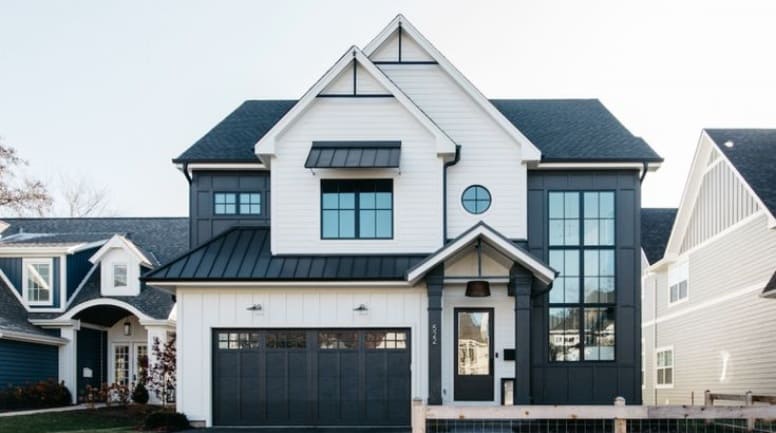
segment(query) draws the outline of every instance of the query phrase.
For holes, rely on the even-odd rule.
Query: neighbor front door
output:
[[[454,371],[454,401],[494,401],[493,346],[493,308],[455,308],[454,313],[454,338],[455,342]]]

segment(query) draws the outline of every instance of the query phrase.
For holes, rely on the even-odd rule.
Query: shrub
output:
[[[143,382],[139,382],[134,389],[131,397],[133,402],[140,404],[146,404],[149,400],[149,393],[145,386],[144,386]]]
[[[142,429],[144,430],[170,432],[175,432],[189,429],[192,427],[184,414],[163,410],[149,414],[146,418]]]
[[[48,380],[22,386],[10,387],[4,390],[0,390],[0,410],[11,410],[36,409],[71,405],[71,395],[68,389],[64,385],[53,380]]]

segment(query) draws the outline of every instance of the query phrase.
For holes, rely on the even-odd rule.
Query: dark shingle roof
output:
[[[177,162],[192,162],[201,161],[216,162],[257,161],[253,147],[297,101],[293,100],[266,100],[256,101],[250,100],[244,102],[236,109],[178,157],[172,161]]]
[[[716,144],[718,148],[731,162],[772,214],[776,214],[776,172],[774,168],[776,164],[776,129],[706,129],[706,131]],[[724,144],[730,140],[734,146],[728,147]]]
[[[157,263],[163,263],[183,253],[188,249],[189,227],[188,218],[6,218],[1,220],[10,225],[2,234],[0,246],[10,243],[16,245],[22,242],[26,244],[51,245],[58,241],[66,241],[72,243],[90,242],[109,239],[116,233],[125,236],[140,248],[144,254],[152,255],[148,258]]]
[[[768,297],[775,297],[776,295],[776,271],[772,276],[769,281],[764,288],[762,292],[762,295]]]
[[[102,296],[100,292],[101,282],[101,272],[93,272],[85,283],[72,303],[73,307],[93,299],[102,298],[108,298],[122,301],[137,308],[144,313],[155,319],[167,320],[174,305],[173,297],[168,293],[162,291],[156,288],[144,285],[141,289],[140,294],[136,296]]]
[[[530,100],[500,99],[491,101],[499,111],[540,149],[545,161],[663,161],[642,139],[634,136],[596,99],[574,100]],[[176,159],[175,162],[255,162],[254,146],[296,102],[292,100],[251,100],[246,101]]]
[[[643,139],[633,136],[598,99],[566,99],[528,100],[500,99],[491,101],[519,130],[542,151],[542,161],[639,161],[658,162],[663,160]]]
[[[144,275],[142,280],[151,281],[217,281],[264,280],[268,281],[315,280],[319,281],[364,280],[403,280],[407,270],[423,259],[426,255],[272,255],[270,248],[270,229],[263,227],[235,227],[215,237],[206,243],[165,265]]]
[[[641,210],[641,244],[648,261],[652,265],[663,257],[677,213],[677,209],[673,208],[645,208]]]
[[[43,336],[51,336],[50,334],[46,334],[43,330],[29,323],[27,313],[25,309],[13,293],[11,288],[6,285],[4,281],[0,280],[0,332],[4,331],[24,333],[29,334]]]

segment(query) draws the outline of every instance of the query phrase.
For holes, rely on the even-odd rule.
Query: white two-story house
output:
[[[174,293],[177,299],[178,409],[192,420],[208,425],[289,426],[410,425],[412,399],[431,405],[480,404],[611,403],[616,396],[640,403],[640,185],[644,175],[658,167],[662,159],[641,139],[630,134],[598,100],[489,100],[470,82],[403,16],[398,16],[363,49],[352,45],[299,100],[247,100],[174,161],[189,181],[191,251],[143,276],[145,284]]]

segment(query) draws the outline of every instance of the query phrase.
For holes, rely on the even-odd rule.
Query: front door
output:
[[[493,308],[455,308],[454,313],[455,364],[454,383],[454,401],[494,401],[493,346]]]
[[[113,345],[113,382],[115,383],[129,386],[137,382],[138,376],[146,365],[147,361],[147,345],[144,343],[117,343]]]

